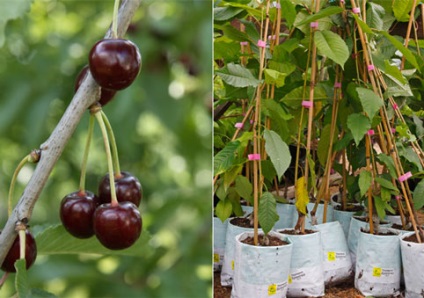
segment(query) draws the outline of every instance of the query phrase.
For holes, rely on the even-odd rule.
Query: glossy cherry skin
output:
[[[63,225],[68,232],[75,237],[85,239],[83,238],[88,238],[94,235],[93,222],[93,216],[96,209],[99,205],[99,200],[93,193],[88,191],[83,192],[77,191],[79,192],[74,192],[67,195],[62,199],[60,209],[60,218]]]
[[[103,106],[107,104],[108,102],[112,100],[116,93],[116,91],[103,88],[101,88],[100,91],[100,96],[99,103]],[[87,74],[89,67],[87,64],[80,72],[77,77],[74,88],[75,92],[77,91],[82,82],[85,78]]]
[[[121,39],[104,39],[97,42],[92,48],[88,56],[90,70],[93,77],[98,84],[103,88],[115,90],[121,90],[130,86],[139,73],[141,65],[141,56],[137,46],[129,40]]]
[[[102,245],[111,250],[118,250],[127,248],[133,245],[140,236],[142,229],[142,222],[140,213],[136,205],[130,202],[121,202],[114,206],[109,203],[100,205],[96,210],[94,216],[94,227],[95,235]]]
[[[119,202],[123,202],[128,201],[133,203],[138,207],[140,204],[142,197],[142,187],[138,179],[134,176],[128,172],[121,171],[121,177],[117,178],[115,176],[115,186],[117,198]],[[99,184],[98,192],[98,196],[101,203],[111,203],[111,196],[109,175],[110,174],[106,174],[102,179]]]
[[[20,257],[20,245],[19,234],[15,239],[12,245],[1,266],[1,270],[8,272],[16,272],[14,264]],[[31,233],[26,229],[26,246],[25,251],[26,269],[28,269],[32,266],[36,259],[37,255],[37,248],[35,240]]]

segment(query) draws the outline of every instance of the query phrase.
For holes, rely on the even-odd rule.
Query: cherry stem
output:
[[[22,159],[15,170],[14,174],[13,174],[9,190],[8,199],[8,214],[9,218],[12,212],[12,203],[14,190],[17,178],[19,173],[26,163],[30,161],[31,157],[31,154],[28,154]]]
[[[111,147],[112,151],[113,164],[114,170],[114,174],[116,178],[120,178],[122,176],[121,173],[119,160],[119,156],[115,138],[112,127],[106,115],[103,111],[101,111],[102,117],[106,126],[107,131],[110,138]]]
[[[120,0],[115,0],[114,3],[113,17],[112,24],[112,38],[116,38],[118,37],[117,30],[118,22],[117,22],[119,6],[120,2]]]
[[[109,140],[106,127],[101,113],[98,111],[93,114],[96,118],[96,119],[99,124],[102,134],[105,147],[107,160],[109,176],[110,183],[111,199],[111,205],[114,206],[118,205],[118,202],[116,194],[115,185],[115,181],[113,171],[113,165]]]
[[[79,189],[81,193],[85,193],[85,188],[86,174],[88,158],[89,154],[89,150],[92,138],[95,118],[91,114],[89,120],[89,125],[87,138],[82,162],[81,167],[81,171],[80,184]]]
[[[9,272],[5,272],[3,276],[1,277],[0,282],[0,290],[1,288],[4,284],[6,281],[9,275]]]
[[[20,259],[25,259],[26,243],[26,231],[24,229],[20,229],[18,233],[19,233],[20,249]]]

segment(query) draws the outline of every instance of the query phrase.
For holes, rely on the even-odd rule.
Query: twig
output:
[[[16,222],[26,219],[30,220],[33,209],[46,182],[50,174],[85,112],[98,99],[100,91],[98,86],[89,73],[82,83],[65,112],[61,119],[48,139],[40,147],[42,152],[40,160],[19,201],[7,221],[5,226],[0,235],[0,264],[2,263],[17,234],[15,227]],[[133,16],[140,4],[142,0],[127,0],[122,3],[118,13],[117,32],[119,38],[125,34]],[[104,38],[110,38],[112,33],[110,27]]]

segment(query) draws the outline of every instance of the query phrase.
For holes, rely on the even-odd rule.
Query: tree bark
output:
[[[0,235],[0,263],[1,265],[17,234],[15,228],[16,224],[22,222],[29,222],[34,207],[47,181],[49,176],[80,121],[83,115],[91,105],[95,103],[99,97],[100,89],[89,73],[80,86],[59,122],[48,139],[40,146],[41,153],[41,157],[22,195],[7,221]],[[127,30],[133,16],[140,4],[142,0],[126,0],[121,3],[118,15],[117,28],[118,38],[123,36]],[[105,38],[111,38],[111,26],[105,36]]]

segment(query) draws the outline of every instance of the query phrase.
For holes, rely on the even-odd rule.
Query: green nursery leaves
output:
[[[225,199],[220,201],[219,201],[215,208],[215,213],[218,218],[223,222],[228,218],[231,216],[233,210],[231,201],[229,199]]]
[[[367,132],[371,127],[371,123],[370,121],[365,115],[357,113],[355,113],[348,116],[347,125],[351,132],[355,142],[357,146],[358,146],[360,142],[364,137]]]
[[[413,4],[413,0],[394,0],[392,5],[394,16],[396,17],[397,21],[404,22],[410,21],[409,20],[409,12],[411,11]]]
[[[359,87],[355,89],[357,92],[363,108],[365,112],[371,120],[383,105],[384,103],[382,99],[378,96],[371,90],[365,88]]]
[[[258,217],[260,225],[266,235],[273,228],[274,224],[278,221],[279,217],[276,210],[276,201],[274,197],[271,193],[267,192],[265,192],[260,199]]]
[[[345,63],[349,57],[349,51],[347,46],[344,40],[337,34],[331,31],[327,30],[317,31],[314,34],[314,40],[317,48],[322,55],[326,56],[338,64],[343,68]]]
[[[288,145],[287,145],[275,131],[265,130],[264,133],[265,145],[265,149],[271,160],[276,170],[279,180],[282,177],[290,165],[291,160],[291,156]]]
[[[232,86],[241,88],[250,86],[255,87],[259,86],[260,81],[254,77],[252,73],[247,69],[239,64],[229,63],[227,66],[227,71],[223,70],[217,71],[216,72],[221,78],[223,81]]]
[[[417,185],[413,192],[413,196],[414,208],[416,210],[418,210],[424,207],[424,180],[421,180]]]
[[[215,155],[214,160],[214,175],[218,175],[223,173],[227,170],[231,168],[235,159],[235,154],[240,145],[240,141],[235,141],[228,143],[224,148]]]

